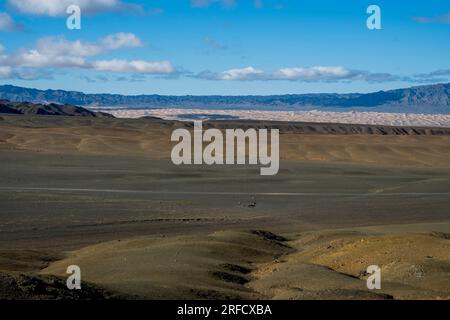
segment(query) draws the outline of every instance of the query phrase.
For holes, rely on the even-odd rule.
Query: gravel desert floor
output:
[[[0,298],[54,299],[141,298],[152,299],[173,298],[327,299],[450,299],[450,130],[443,128],[423,128],[289,123],[283,124],[258,122],[257,126],[280,127],[280,170],[277,176],[259,176],[259,166],[174,166],[170,160],[170,134],[173,128],[190,126],[185,123],[152,119],[86,119],[75,117],[1,116],[0,123]],[[86,290],[76,294],[64,288],[67,265],[80,265]],[[382,290],[367,290],[365,269],[372,264],[382,267]],[[228,124],[212,122],[206,125],[222,128]],[[254,126],[255,122],[236,122],[243,126]]]

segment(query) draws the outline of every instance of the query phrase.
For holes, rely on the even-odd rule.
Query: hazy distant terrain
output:
[[[101,110],[110,113],[119,118],[137,118],[146,116],[150,116],[170,120],[180,120],[184,121],[203,120],[250,120],[273,121],[292,122],[323,123],[360,124],[392,126],[415,126],[438,127],[450,127],[450,114],[428,114],[406,113],[378,112],[352,111],[321,111],[317,110],[305,111],[280,111],[258,110],[233,110],[189,109],[173,109],[169,108],[157,109],[119,108],[121,109],[105,108],[92,108],[92,110]]]
[[[81,106],[107,106],[114,107],[118,106],[130,108],[134,107],[173,108],[245,109],[288,110],[306,110],[315,109],[336,110],[347,109],[393,112],[436,113],[450,113],[450,83],[421,86],[363,94],[358,93],[340,94],[329,93],[319,94],[301,94],[254,96],[179,96],[145,95],[127,96],[115,94],[85,94],[81,92],[58,90],[41,90],[18,87],[8,85],[0,86],[0,98],[14,102],[23,102],[71,104]]]

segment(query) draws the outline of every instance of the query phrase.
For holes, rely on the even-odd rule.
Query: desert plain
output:
[[[280,128],[280,170],[276,176],[259,176],[259,166],[217,166],[197,165],[175,166],[170,159],[170,132],[179,127],[193,128],[191,123],[151,118],[127,119],[50,116],[0,115],[0,299],[362,299],[450,299],[450,128],[401,127],[257,121],[209,121],[206,126],[222,129],[229,127]],[[82,272],[82,290],[69,291],[65,285],[67,265],[79,265]],[[366,285],[368,265],[380,265],[382,277],[381,290],[369,290]]]

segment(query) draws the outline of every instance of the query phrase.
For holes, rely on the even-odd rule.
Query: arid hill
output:
[[[107,113],[99,112],[93,112],[88,110],[84,108],[71,105],[61,105],[52,103],[50,104],[36,104],[28,102],[10,102],[7,100],[0,100],[0,113],[11,114],[38,115],[46,115],[69,116],[98,117],[103,117],[112,118],[115,117]]]

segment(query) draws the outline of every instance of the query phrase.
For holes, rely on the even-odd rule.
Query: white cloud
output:
[[[236,0],[191,0],[191,5],[194,7],[207,7],[212,4],[216,3],[220,3],[221,4],[225,7],[231,7],[235,5],[236,4]]]
[[[114,59],[110,60],[96,60],[88,59],[93,57],[123,48],[141,46],[142,42],[137,36],[131,33],[117,33],[106,36],[94,43],[90,43],[79,41],[70,41],[62,37],[48,37],[39,39],[34,47],[30,49],[21,49],[9,55],[0,55],[0,61],[1,65],[13,69],[3,69],[3,78],[7,75],[13,76],[19,74],[15,71],[21,70],[21,78],[25,73],[28,77],[29,72],[23,69],[33,69],[41,71],[45,68],[49,69],[58,68],[75,68],[100,71],[122,73],[157,74],[174,74],[176,70],[169,61],[125,60]],[[35,71],[31,74],[37,74]]]
[[[17,52],[8,59],[11,64],[20,66],[31,67],[88,67],[89,65],[84,58],[95,56],[122,48],[139,46],[142,42],[136,35],[129,33],[116,33],[101,39],[95,43],[89,43],[78,40],[74,41],[69,41],[63,37],[46,37],[38,40],[34,48],[26,50],[22,49]]]
[[[122,33],[118,33],[110,35],[102,39],[100,42],[105,49],[111,50],[115,50],[120,48],[129,47],[138,47],[142,45],[142,43],[140,39],[135,35],[131,33],[126,33],[120,32]]]
[[[272,72],[268,72],[249,66],[249,67],[238,69],[231,69],[219,73],[203,72],[198,75],[199,78],[202,78],[214,80],[242,81],[247,80],[285,80],[314,81],[339,80],[353,78],[359,75],[359,73],[339,66],[319,66],[303,68],[282,68]]]
[[[9,31],[7,32],[21,31],[23,30],[23,26],[21,24],[17,23],[13,20],[11,16],[4,12],[0,12],[0,31]]]
[[[232,69],[228,70],[218,73],[214,73],[207,71],[202,72],[195,76],[195,77],[203,79],[212,80],[240,81],[253,80],[264,79],[265,77],[264,71],[256,69],[250,66],[245,68],[237,69]]]
[[[191,6],[196,7],[205,8],[217,3],[221,4],[223,8],[229,8],[234,6],[239,2],[236,0],[191,0]],[[263,8],[265,4],[265,0],[253,0],[253,5],[256,9],[260,9]],[[272,5],[274,5],[274,7],[278,9],[283,7],[283,5],[282,1],[272,1]]]
[[[264,73],[263,71],[256,69],[252,67],[245,67],[247,68],[237,69],[232,69],[222,72],[218,77],[222,80],[249,80],[256,79],[263,75]]]
[[[35,50],[44,55],[49,56],[59,56],[61,55],[83,57],[94,56],[111,51],[123,48],[136,47],[142,44],[140,39],[135,35],[131,33],[125,33],[121,32],[121,33],[112,34],[105,37],[94,43],[83,42],[79,40],[73,41],[69,41],[62,37],[48,37],[42,38],[37,41]]]
[[[12,68],[8,66],[0,66],[0,78],[7,78],[11,76],[12,72]]]
[[[46,37],[38,40],[36,44],[34,49],[29,51],[36,51],[43,55],[50,57],[63,55],[68,56],[86,57],[98,55],[105,51],[104,48],[96,43],[86,43],[79,40],[73,41],[69,41],[62,37]]]
[[[35,49],[30,50],[21,52],[15,56],[7,59],[14,65],[25,67],[84,67],[86,63],[84,58],[79,56],[73,56],[59,55],[47,54]]]
[[[304,67],[282,68],[271,72],[267,72],[250,66],[242,69],[232,69],[217,73],[206,71],[201,72],[193,76],[200,79],[232,81],[252,81],[256,80],[269,81],[277,80],[300,81],[308,82],[319,81],[334,81],[357,80],[371,82],[380,82],[397,81],[401,80],[406,81],[413,81],[408,77],[402,77],[386,73],[372,73],[367,71],[363,71],[348,69],[341,66],[322,66]]]
[[[347,69],[340,66],[314,66],[316,67],[300,68],[286,68],[280,69],[273,74],[273,79],[292,80],[316,81],[319,80],[327,80],[346,79],[355,76],[355,72]]]
[[[13,79],[11,78],[24,80],[47,79],[51,79],[51,75],[47,72],[34,69],[12,68],[14,67],[6,66],[0,66],[0,79]]]
[[[92,65],[95,70],[100,71],[114,72],[125,73],[133,73],[156,74],[170,74],[176,71],[169,61],[152,61],[134,60],[130,61],[126,60],[120,60],[114,59],[112,60],[107,60],[95,61]]]
[[[35,15],[58,16],[65,15],[67,7],[71,5],[78,5],[81,9],[83,13],[95,14],[96,13],[116,11],[131,10],[136,11],[141,9],[141,7],[137,5],[125,3],[119,0],[7,0],[10,6],[23,13]]]

